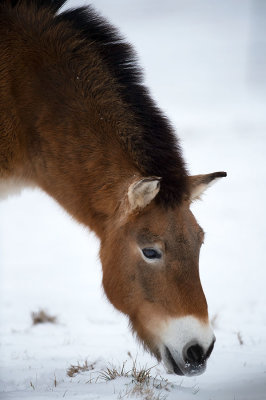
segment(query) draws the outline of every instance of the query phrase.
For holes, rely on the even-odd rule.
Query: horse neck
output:
[[[90,121],[78,114],[62,117],[64,122],[56,126],[54,118],[45,113],[46,117],[39,121],[37,139],[30,138],[31,142],[28,146],[28,152],[32,165],[35,183],[61,204],[74,218],[94,231],[101,239],[107,229],[107,225],[112,224],[121,203],[126,196],[128,184],[134,175],[140,175],[127,153],[123,150],[116,133],[114,125],[107,120],[103,128],[96,117]]]
[[[66,96],[68,105],[61,104],[62,95],[58,97],[55,89],[53,98],[38,97],[37,92],[27,94],[28,90],[23,87],[21,93],[17,93],[16,97],[18,114],[22,115],[21,121],[20,140],[25,173],[30,180],[50,195],[76,219],[83,224],[90,227],[100,238],[104,234],[107,224],[111,223],[115,214],[127,192],[127,186],[134,175],[140,175],[130,156],[124,148],[119,136],[119,131],[127,125],[125,130],[130,131],[129,123],[123,121],[131,119],[125,115],[120,118],[117,110],[106,117],[103,112],[97,112],[101,107],[89,102],[81,106],[74,93],[69,92]]]
[[[12,115],[5,122],[6,126],[18,139],[20,149],[14,149],[20,153],[19,166],[13,167],[13,175],[20,169],[20,175],[44,190],[63,206],[73,217],[93,230],[101,237],[104,233],[107,223],[111,221],[125,193],[127,183],[133,175],[139,173],[121,139],[121,135],[136,130],[136,124],[129,107],[124,104],[108,69],[101,65],[101,58],[91,45],[89,54],[81,54],[70,60],[68,51],[63,52],[65,57],[58,59],[59,50],[54,52],[55,43],[51,48],[45,43],[35,42],[35,36],[25,42],[17,30],[10,39],[5,66],[14,72],[9,78],[3,95],[12,107]],[[92,68],[84,68],[87,55],[96,66]],[[7,82],[3,74],[3,81]],[[42,51],[45,46],[46,52]]]

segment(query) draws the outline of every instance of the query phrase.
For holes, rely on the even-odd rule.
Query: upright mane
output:
[[[83,51],[90,52],[90,44],[93,43],[102,60],[112,77],[117,83],[118,90],[123,101],[133,113],[138,129],[131,130],[129,129],[118,133],[121,144],[135,164],[144,176],[157,176],[162,178],[160,192],[157,200],[162,202],[166,205],[172,205],[180,202],[187,190],[187,173],[178,142],[173,129],[169,121],[156,105],[144,84],[142,72],[136,60],[136,55],[131,46],[124,39],[117,30],[103,18],[97,14],[91,6],[78,8],[60,12],[60,8],[65,4],[67,0],[0,0],[0,4],[8,4],[15,8],[26,6],[27,12],[35,13],[45,8],[51,16],[50,26],[58,25],[61,30],[64,24],[71,25],[81,40]]]

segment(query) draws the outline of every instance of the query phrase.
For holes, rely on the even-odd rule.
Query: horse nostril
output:
[[[191,346],[187,349],[186,360],[187,362],[195,364],[195,363],[198,364],[202,362],[204,357],[203,358],[204,354],[202,347],[200,345],[196,344]]]
[[[202,347],[198,344],[193,345],[189,347],[188,348],[185,353],[185,358],[184,356],[185,361],[191,364],[200,364],[205,362],[209,357],[214,347],[215,340],[215,338],[209,347],[206,353],[204,353],[204,351]]]

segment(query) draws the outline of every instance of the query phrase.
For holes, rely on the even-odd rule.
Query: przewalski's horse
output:
[[[188,176],[177,140],[169,122],[154,103],[145,87],[131,47],[122,39],[117,31],[90,8],[80,8],[59,13],[59,9],[66,0],[0,0],[0,177],[2,190],[13,185],[25,185],[38,186],[55,199],[78,221],[93,230],[101,240],[100,253],[103,271],[103,287],[110,302],[119,310],[128,315],[132,328],[149,351],[165,364],[168,370],[178,374],[192,375],[202,373],[214,344],[214,336],[208,320],[207,305],[200,281],[198,262],[204,234],[190,210],[190,204],[217,178],[227,175],[223,172],[194,176]]]

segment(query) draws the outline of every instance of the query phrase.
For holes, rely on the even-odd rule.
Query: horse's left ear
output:
[[[128,199],[130,206],[130,211],[137,209],[142,209],[148,205],[157,195],[160,189],[160,183],[161,177],[146,177],[135,182],[130,185],[128,189]]]
[[[200,197],[206,189],[214,183],[219,179],[227,176],[227,172],[215,172],[213,173],[201,175],[189,176],[190,196],[190,200],[193,201],[200,198]]]

